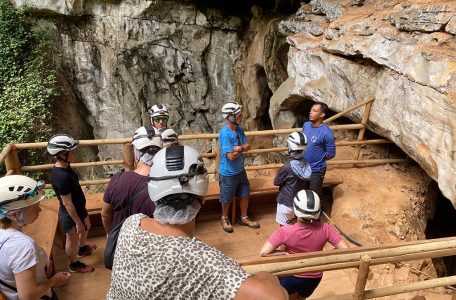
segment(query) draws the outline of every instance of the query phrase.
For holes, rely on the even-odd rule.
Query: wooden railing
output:
[[[394,244],[344,249],[337,249],[329,251],[266,257],[248,261],[240,262],[241,266],[250,274],[255,274],[261,271],[267,271],[279,276],[294,275],[309,272],[319,272],[352,268],[358,268],[358,274],[356,284],[353,293],[320,298],[325,300],[368,299],[445,286],[450,286],[456,284],[456,276],[440,277],[401,285],[365,290],[369,272],[370,266],[384,264],[395,264],[407,261],[456,255],[456,238],[443,238],[439,239],[415,241]]]
[[[392,143],[386,139],[364,140],[364,135],[368,120],[370,109],[374,100],[370,98],[356,105],[325,120],[328,124],[340,117],[360,107],[365,106],[361,123],[357,124],[335,125],[329,125],[333,131],[346,130],[359,130],[358,138],[354,141],[340,141],[336,142],[336,147],[351,146],[356,146],[353,159],[349,160],[332,160],[328,161],[328,165],[369,165],[391,163],[399,163],[406,162],[406,159],[360,159],[360,150],[362,145],[370,145]],[[5,164],[6,175],[19,174],[26,172],[45,171],[52,169],[52,164],[26,165],[22,166],[19,161],[18,150],[43,149],[47,146],[46,142],[33,143],[9,144],[4,148],[0,154],[0,164]],[[130,138],[121,138],[117,139],[80,140],[80,146],[85,147],[105,145],[123,145],[123,150],[122,159],[91,162],[86,162],[72,163],[72,168],[82,168],[102,166],[123,165],[125,170],[132,170],[134,167],[133,151]],[[219,160],[218,151],[219,146],[217,142],[218,134],[214,133],[199,133],[179,136],[179,140],[184,142],[190,140],[212,140],[211,152],[207,153],[201,153],[202,157],[217,160],[210,173],[216,173]],[[288,129],[282,129],[245,132],[248,137],[262,136],[272,136],[287,135],[294,131],[301,131],[303,128],[290,128]],[[287,147],[275,147],[277,148],[259,149],[253,149],[245,153],[247,155],[257,155],[267,153],[287,152]],[[283,164],[269,164],[260,166],[246,166],[246,170],[256,170],[280,168]],[[81,181],[81,185],[94,185],[105,184],[109,182],[109,178]]]

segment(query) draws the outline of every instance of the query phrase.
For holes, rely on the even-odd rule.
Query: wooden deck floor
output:
[[[261,228],[256,230],[244,226],[234,225],[234,233],[230,234],[224,232],[219,223],[219,214],[215,213],[206,213],[199,216],[197,224],[197,237],[203,241],[215,247],[227,255],[237,260],[252,257],[257,257],[261,247],[267,238],[278,226],[275,222],[275,205],[268,205],[253,207],[251,213],[261,223]],[[96,251],[90,256],[83,259],[84,262],[95,267],[95,272],[88,274],[72,274],[72,277],[65,287],[56,288],[56,292],[61,300],[86,299],[104,299],[109,288],[110,282],[110,271],[105,269],[103,265],[103,253],[106,240],[105,236],[98,236],[88,239],[92,242],[96,243],[98,247]],[[321,297],[327,295],[331,295],[352,292],[354,289],[354,284],[349,278],[354,276],[346,276],[354,270],[349,270],[345,271],[337,271],[325,273],[323,280],[319,287],[312,297]],[[56,245],[54,248],[54,257],[57,271],[64,271],[68,269],[68,263],[64,251],[61,247]]]

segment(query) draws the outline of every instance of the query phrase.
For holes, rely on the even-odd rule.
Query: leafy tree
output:
[[[52,48],[48,32],[42,31],[32,31],[30,24],[26,23],[27,7],[15,9],[8,0],[0,0],[0,146],[1,150],[8,143],[30,142],[41,141],[48,137],[51,130],[51,102],[58,94],[56,83],[56,71],[51,59],[45,56]]]

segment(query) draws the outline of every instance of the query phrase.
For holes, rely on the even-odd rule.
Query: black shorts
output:
[[[322,278],[305,278],[293,276],[288,276],[284,277],[279,278],[280,283],[287,291],[290,295],[298,292],[301,297],[307,298],[312,294],[319,284]]]
[[[65,233],[67,233],[73,228],[77,225],[75,223],[69,214],[61,210],[59,210],[58,218],[59,222],[63,228]],[[82,222],[84,222],[84,220],[88,215],[87,211],[79,213],[78,214],[78,215]]]

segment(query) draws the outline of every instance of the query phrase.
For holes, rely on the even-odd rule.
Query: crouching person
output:
[[[287,299],[287,292],[280,287],[278,280],[271,274],[263,272],[251,277],[234,261],[219,251],[195,238],[195,218],[202,205],[202,196],[206,193],[208,185],[208,174],[197,151],[190,147],[176,145],[162,149],[154,156],[149,181],[149,196],[156,206],[153,219],[141,214],[130,216],[124,223],[120,233],[115,254],[111,285],[106,299],[275,299]]]

